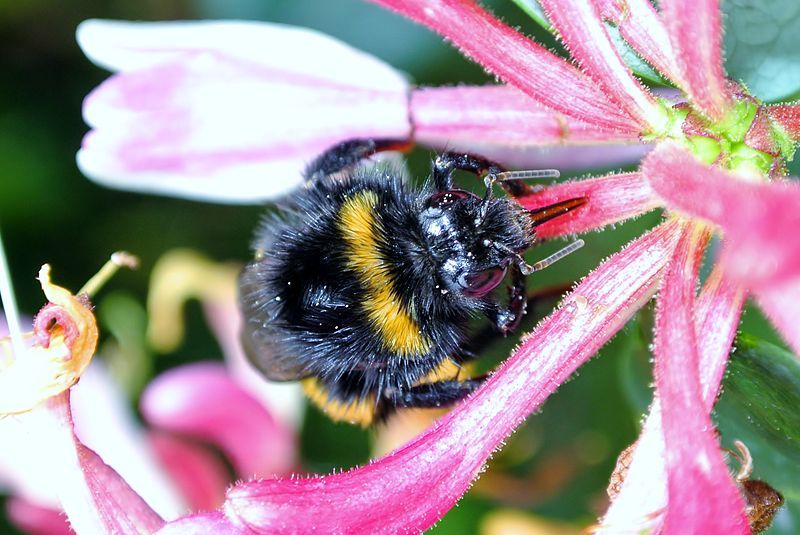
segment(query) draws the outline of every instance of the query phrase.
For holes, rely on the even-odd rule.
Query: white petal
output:
[[[82,21],[77,30],[77,40],[84,53],[96,64],[112,71],[127,71],[150,67],[199,52],[217,53],[273,69],[302,74],[313,72],[315,77],[348,86],[355,85],[376,90],[396,90],[407,85],[405,78],[386,64],[333,38],[311,30],[280,24],[246,21],[201,21],[155,22],[151,23],[99,20]]]

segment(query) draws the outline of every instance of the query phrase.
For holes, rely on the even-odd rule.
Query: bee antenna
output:
[[[539,170],[529,170],[505,171],[494,174],[496,181],[500,182],[518,180],[544,179],[549,178],[560,178],[560,171],[556,169],[541,169]]]
[[[581,239],[579,239],[571,243],[547,257],[537,262],[532,265],[530,273],[523,273],[527,275],[535,271],[539,271],[551,265],[559,260],[583,247],[586,243]]]

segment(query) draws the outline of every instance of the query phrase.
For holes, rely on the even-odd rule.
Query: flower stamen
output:
[[[29,411],[42,402],[65,391],[75,384],[88,366],[94,354],[98,339],[97,323],[85,292],[77,296],[51,282],[49,265],[45,264],[40,270],[38,277],[43,291],[48,301],[35,317],[30,344],[13,344],[10,358],[3,361],[0,367],[0,414],[16,414]],[[120,265],[133,265],[135,258],[131,255],[118,253],[83,287],[86,292],[96,292]],[[8,339],[0,339],[0,346],[8,346]]]

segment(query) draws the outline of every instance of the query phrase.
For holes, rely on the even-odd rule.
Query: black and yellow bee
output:
[[[520,255],[533,244],[535,226],[584,204],[584,199],[573,199],[528,212],[512,200],[492,196],[492,183],[508,176],[499,166],[481,158],[461,153],[443,153],[434,160],[431,177],[420,190],[407,185],[402,173],[390,166],[357,167],[364,159],[393,145],[390,141],[354,140],[337,145],[316,159],[307,169],[308,186],[291,198],[278,215],[266,219],[256,233],[256,258],[245,267],[240,278],[240,302],[245,321],[243,343],[250,360],[269,380],[300,380],[309,398],[333,419],[368,425],[399,407],[436,407],[451,404],[476,389],[484,378],[460,378],[466,322],[476,312],[483,313],[502,334],[516,328],[526,310],[525,276],[533,270]],[[458,169],[485,176],[486,190],[483,198],[454,186],[453,172]],[[511,279],[508,306],[491,297],[509,271]],[[502,181],[507,191],[517,195],[525,186],[518,182]]]

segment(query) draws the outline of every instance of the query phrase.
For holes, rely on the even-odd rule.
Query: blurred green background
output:
[[[141,344],[142,317],[150,270],[160,255],[175,247],[191,247],[219,260],[247,260],[251,233],[264,208],[214,205],[103,189],[79,175],[73,159],[86,129],[80,114],[82,98],[108,75],[85,60],[74,41],[75,25],[87,18],[143,20],[233,18],[276,21],[316,28],[386,60],[423,85],[489,82],[493,80],[433,34],[383,10],[356,0],[195,0],[147,0],[135,2],[90,0],[16,2],[0,0],[0,30],[3,46],[0,109],[0,222],[21,310],[31,315],[43,304],[35,275],[43,262],[53,264],[55,282],[77,290],[114,250],[127,249],[142,258],[140,270],[120,273],[97,299],[105,337],[115,333],[122,343]],[[647,309],[562,388],[510,440],[466,498],[433,529],[433,533],[498,533],[497,512],[509,509],[562,523],[566,534],[591,524],[606,504],[605,489],[618,452],[633,441],[650,398],[649,351],[652,311]],[[718,413],[724,446],[731,447],[733,438],[742,438],[769,463],[755,458],[757,476],[773,482],[795,505],[782,513],[771,533],[800,533],[798,428],[796,420],[769,422],[762,405],[769,402],[773,413],[789,409],[800,384],[794,359],[764,358],[768,362],[780,361],[783,371],[743,363],[732,373]],[[332,423],[315,410],[309,408],[302,431],[302,456],[307,470],[323,472],[367,461],[374,433]],[[659,221],[659,214],[651,214],[607,232],[589,234],[586,248],[536,277],[532,285],[539,289],[574,282],[621,245]],[[198,305],[188,307],[189,337],[177,352],[168,355],[146,354],[154,373],[188,361],[220,357],[221,352],[202,318]],[[757,336],[748,355],[782,354],[780,341],[756,309],[748,309],[742,329]],[[486,4],[508,22],[555,48],[556,42],[511,1],[495,0]],[[743,53],[735,28],[729,35],[731,71],[757,85],[765,75],[747,68],[753,58]],[[752,383],[768,389],[779,380],[789,399],[761,401]],[[485,367],[507,356],[515,339],[489,346]],[[415,175],[424,176],[431,153],[418,149],[409,159]],[[542,300],[528,319],[527,328],[554,306],[554,300]],[[726,24],[743,25],[736,10],[748,2],[733,2]],[[531,254],[540,258],[562,244],[545,244]],[[788,79],[783,96],[796,94],[797,87]],[[10,526],[0,523],[0,531],[14,532]],[[731,390],[740,397],[729,401]]]

